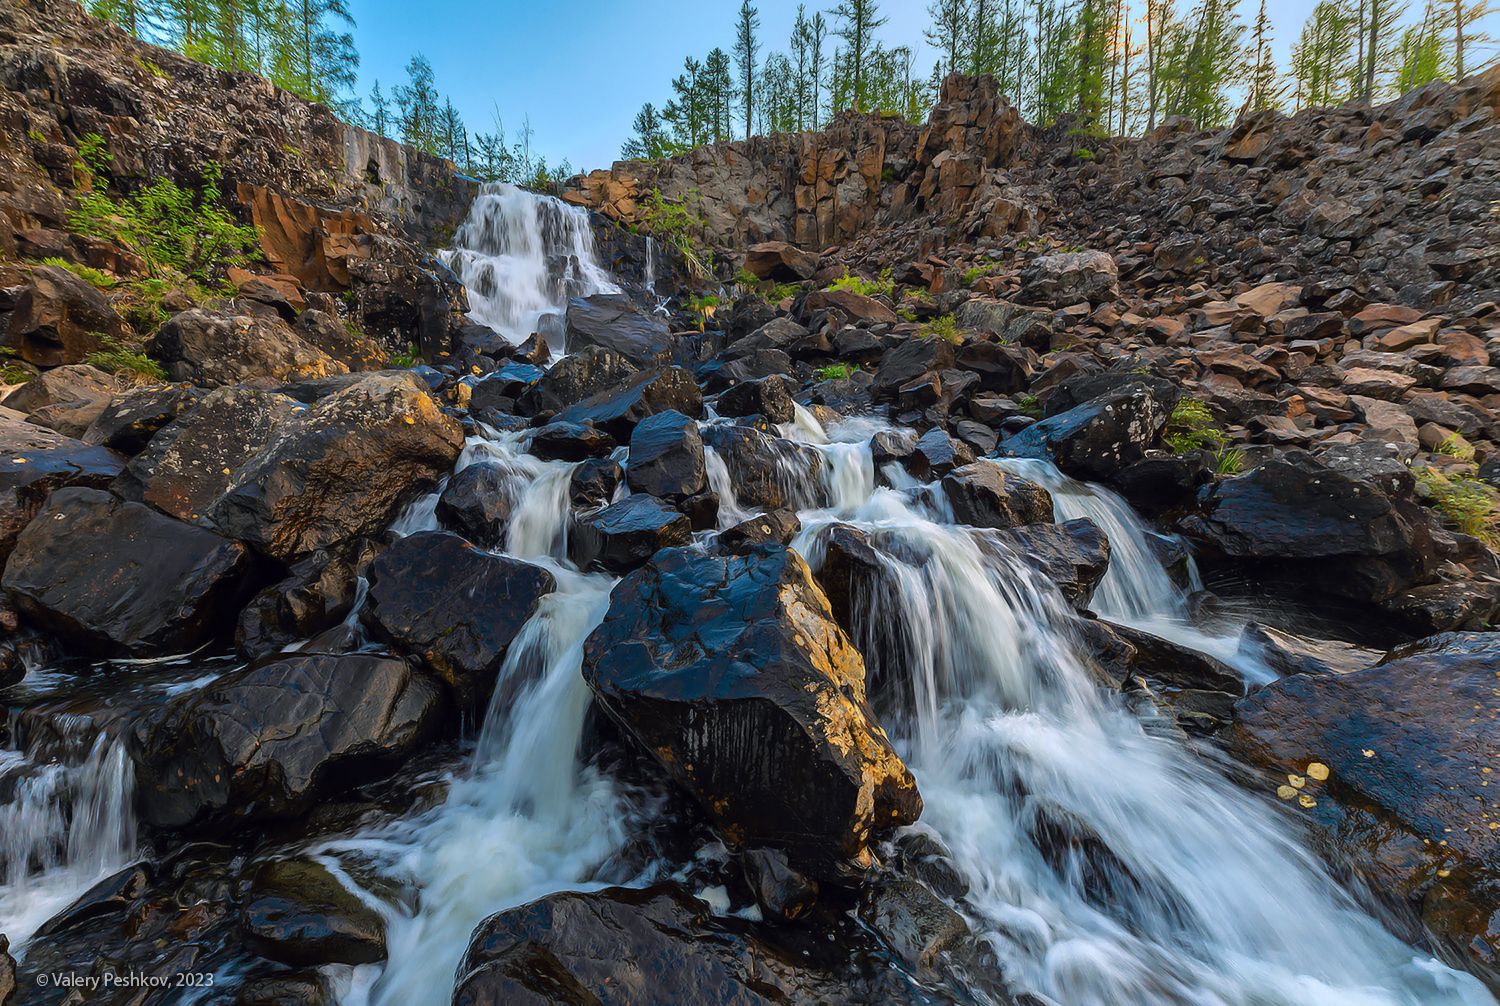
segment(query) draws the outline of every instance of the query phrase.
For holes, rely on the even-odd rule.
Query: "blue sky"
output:
[[[606,167],[617,157],[637,109],[648,100],[660,105],[670,94],[670,80],[679,72],[685,54],[700,56],[716,45],[731,49],[738,0],[638,0],[628,3],[588,0],[560,3],[491,0],[351,0],[361,58],[360,94],[377,78],[385,91],[404,79],[403,66],[414,52],[423,52],[434,66],[439,88],[453,99],[471,129],[488,131],[493,111],[497,107],[512,141],[528,114],[534,131],[534,148],[554,164],[566,156],[577,170]],[[889,44],[919,44],[927,24],[927,0],[887,0],[881,6],[889,21],[879,34]],[[797,8],[796,0],[759,0],[765,48],[784,49]],[[1269,0],[1278,31],[1277,46],[1281,60],[1315,0]],[[917,65],[930,68],[936,56],[924,47]],[[1500,15],[1492,15],[1487,26],[1490,35],[1500,34]],[[1253,18],[1255,0],[1246,0],[1242,15]]]

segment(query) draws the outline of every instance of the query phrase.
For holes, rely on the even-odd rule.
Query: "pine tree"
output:
[[[704,86],[713,143],[723,142],[730,137],[732,117],[730,111],[733,100],[734,87],[730,57],[722,48],[715,48],[708,55],[704,64]]]
[[[1291,71],[1297,87],[1296,103],[1299,108],[1331,105],[1343,100],[1356,67],[1355,47],[1358,24],[1348,9],[1334,0],[1323,0],[1314,7],[1292,52]]]
[[[1443,18],[1430,1],[1425,9],[1421,24],[1406,27],[1398,43],[1398,64],[1393,93],[1398,96],[1445,76],[1447,68],[1443,41],[1441,34]]]
[[[820,106],[827,62],[825,55],[825,47],[829,31],[828,25],[822,13],[815,13],[809,22],[808,35],[810,73],[811,79],[810,113],[811,117],[810,126],[816,130],[820,123]]]
[[[856,111],[865,108],[865,71],[875,46],[874,33],[888,21],[880,15],[877,0],[841,0],[832,11],[838,22],[833,32],[846,43],[845,60],[849,81],[850,98]]]
[[[634,160],[653,160],[668,156],[673,152],[671,143],[665,131],[663,121],[653,104],[647,102],[642,108],[633,121],[634,135],[623,144],[621,153],[624,158]]]
[[[742,0],[738,15],[734,51],[739,70],[740,90],[745,126],[745,135],[747,139],[752,133],[752,125],[759,45],[756,33],[760,27],[758,10],[750,4],[750,0]]]
[[[402,137],[405,142],[426,152],[435,154],[440,152],[439,137],[439,121],[440,111],[434,71],[425,56],[419,54],[412,57],[406,66],[409,83],[395,87],[392,92],[401,115]]]
[[[371,107],[369,120],[371,130],[380,135],[387,135],[389,127],[390,113],[390,102],[382,92],[378,78],[373,83],[369,100]]]
[[[357,79],[358,58],[351,33],[338,27],[353,28],[354,21],[344,0],[282,0],[290,14],[291,27],[290,50],[294,73],[290,89],[306,98],[327,103],[333,100],[337,94],[352,88]]]
[[[971,9],[969,0],[933,0],[927,9],[932,24],[925,32],[926,41],[943,56],[949,72],[957,72],[971,29]]]
[[[1279,107],[1282,87],[1279,80],[1272,51],[1272,28],[1267,11],[1266,0],[1260,0],[1259,10],[1252,31],[1253,61],[1246,107],[1250,112]]]
[[[1391,44],[1389,37],[1405,10],[1404,5],[1397,0],[1362,0],[1361,6],[1364,16],[1361,34],[1362,56],[1360,95],[1367,102],[1373,100],[1378,69],[1384,62]]]

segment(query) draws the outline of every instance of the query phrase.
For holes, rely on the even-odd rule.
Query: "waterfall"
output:
[[[441,254],[444,261],[458,276],[469,292],[470,319],[497,332],[514,345],[540,330],[555,353],[564,351],[562,318],[569,298],[619,291],[595,257],[592,227],[587,213],[555,198],[532,193],[509,184],[488,183],[475,200],[464,223],[454,233],[453,248]]]
[[[8,794],[6,803],[0,805],[0,928],[18,948],[44,923],[95,882],[123,867],[135,857],[134,769],[122,743],[100,734],[90,737],[69,737],[60,758],[54,750],[0,750],[0,790]]]

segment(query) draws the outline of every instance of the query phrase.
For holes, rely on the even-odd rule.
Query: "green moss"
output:
[[[137,67],[151,76],[158,79],[167,79],[168,75],[160,66],[150,59],[136,55],[132,57],[133,61]]]
[[[862,277],[852,275],[847,272],[827,287],[828,291],[847,291],[868,297],[883,296],[889,299],[894,299],[895,286],[892,271],[888,269],[883,271],[877,280],[867,280]]]
[[[96,288],[103,290],[111,289],[118,285],[118,280],[113,275],[86,265],[72,262],[56,257],[49,257],[40,261],[44,265],[65,269]]]
[[[392,355],[390,363],[393,368],[410,369],[424,364],[418,348],[415,344],[408,344],[406,351]],[[352,332],[358,330],[351,327]]]
[[[1030,393],[1023,393],[1015,396],[1015,400],[1022,413],[1034,419],[1039,419],[1043,416],[1041,406],[1037,396]]]
[[[951,344],[957,345],[961,340],[958,330],[956,320],[952,314],[945,314],[927,323],[921,333],[924,337],[939,338]]]

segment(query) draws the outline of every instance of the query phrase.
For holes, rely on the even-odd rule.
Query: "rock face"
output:
[[[141,815],[149,824],[166,829],[231,825],[240,821],[263,821],[300,815],[325,798],[397,767],[432,735],[442,707],[437,686],[400,659],[362,654],[339,655],[299,654],[223,677],[203,689],[176,699],[155,721],[137,728],[134,744]]]
[[[187,652],[223,631],[252,584],[249,556],[242,546],[203,529],[180,522],[91,488],[65,488],[56,490],[18,538],[6,566],[2,583],[8,595],[34,622],[66,637],[73,646],[89,651],[147,656]]]
[[[639,1006],[646,1003],[692,1003],[710,1006],[777,1003],[792,1006],[833,1006],[851,1003],[951,1002],[945,995],[928,992],[897,968],[864,961],[829,939],[797,941],[794,948],[772,927],[710,915],[706,905],[673,883],[641,889],[611,888],[589,893],[560,893],[490,917],[475,930],[459,968],[453,1006]]]
[[[865,701],[863,660],[831,617],[827,600],[797,553],[771,544],[734,556],[708,555],[680,549],[666,551],[616,587],[608,616],[585,644],[584,675],[600,704],[695,797],[730,842],[775,846],[826,870],[845,860],[866,861],[870,843],[880,832],[916,820],[922,806],[912,776],[893,750]]]
[[[255,316],[227,316],[196,309],[180,313],[163,326],[152,343],[152,356],[165,362],[172,379],[212,387],[256,379],[286,382],[348,373],[348,368],[306,341],[278,317]]]
[[[1282,573],[1345,597],[1381,601],[1420,581],[1434,565],[1431,541],[1419,517],[1367,483],[1353,479],[1300,452],[1290,452],[1243,475],[1204,488],[1202,514],[1185,521],[1186,530],[1215,554],[1252,562],[1272,573]]]
[[[280,560],[385,530],[406,500],[450,470],[463,444],[458,422],[441,413],[422,383],[413,376],[380,374],[367,377],[280,422],[263,448],[235,473],[234,483],[208,508],[206,518],[220,531]]]
[[[1500,929],[1495,922],[1500,886],[1500,831],[1489,826],[1496,820],[1492,794],[1496,728],[1495,675],[1500,649],[1492,633],[1444,635],[1406,649],[1403,656],[1367,670],[1332,676],[1295,675],[1272,684],[1239,703],[1233,741],[1244,756],[1283,783],[1287,772],[1309,780],[1302,791],[1316,802],[1304,811],[1391,901],[1413,911],[1432,932],[1493,983],[1500,977]]]
[[[403,651],[417,657],[453,691],[460,708],[471,711],[484,705],[511,644],[545,594],[556,588],[552,575],[539,567],[479,550],[456,535],[445,532],[425,532],[405,537],[382,553],[370,568],[370,586],[365,618],[378,634]]]

